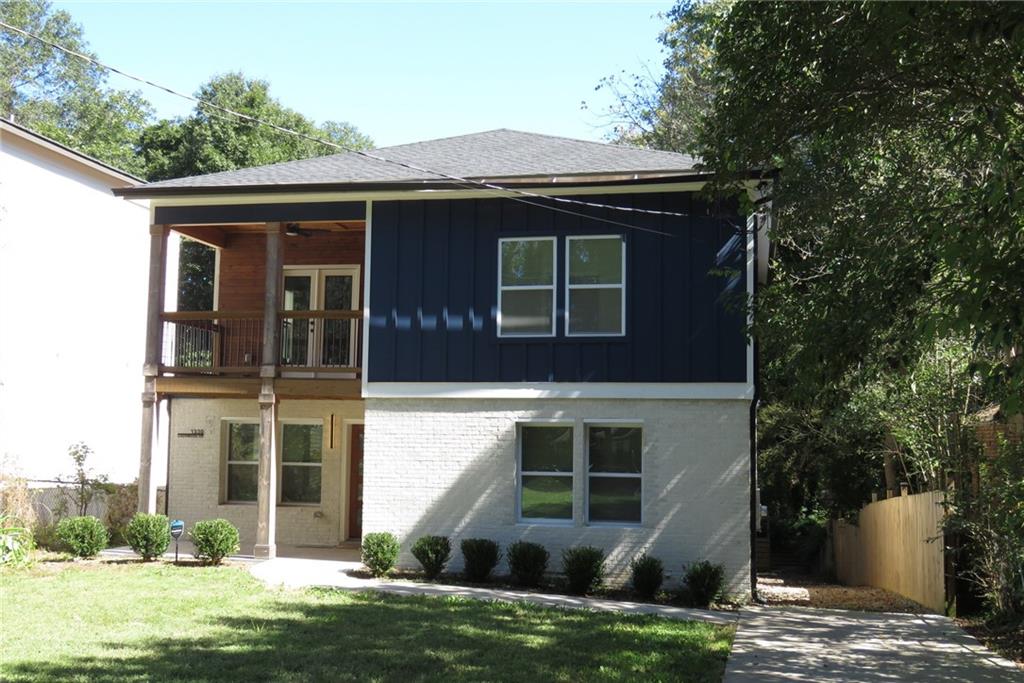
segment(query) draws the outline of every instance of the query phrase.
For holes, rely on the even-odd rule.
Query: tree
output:
[[[92,453],[92,449],[82,441],[69,447],[68,453],[74,464],[75,468],[73,479],[69,482],[72,486],[71,493],[75,508],[78,516],[83,516],[87,514],[89,505],[97,493],[105,490],[107,480],[106,476],[93,477],[91,471],[86,464],[87,459]]]
[[[141,175],[144,169],[138,150],[139,137],[152,112],[150,105],[137,91],[117,90],[106,87],[106,73],[100,68],[25,36],[6,30],[0,30],[0,114],[74,149],[130,173]],[[80,25],[74,23],[66,11],[54,11],[49,3],[42,0],[0,0],[0,19],[72,50],[91,56]]]
[[[702,127],[698,149],[706,165],[723,174],[722,190],[752,168],[779,168],[774,190],[775,281],[756,304],[758,334],[776,352],[774,376],[787,377],[790,394],[809,398],[845,390],[878,374],[910,367],[921,353],[951,334],[971,340],[992,396],[1020,407],[1024,383],[1024,137],[1024,6],[1008,3],[741,3],[734,5],[715,33],[714,104]]]
[[[596,89],[610,92],[614,100],[605,113],[612,127],[610,138],[616,142],[690,154],[696,149],[702,122],[710,110],[714,95],[714,38],[718,26],[732,5],[733,0],[712,0],[706,3],[688,0],[677,5],[666,14],[667,25],[657,39],[667,53],[663,63],[664,73],[657,77],[649,71],[628,75],[624,72],[602,79]]]
[[[230,170],[331,154],[339,150],[322,143],[277,131],[267,126],[240,119],[200,103],[188,118],[162,121],[144,131],[141,142],[148,177],[150,181]],[[328,121],[319,126],[299,113],[285,107],[270,95],[268,82],[246,78],[240,73],[230,73],[213,78],[196,92],[197,98],[240,113],[349,148],[364,149],[372,146],[371,140],[350,123]],[[211,310],[213,305],[214,249],[183,237],[179,254],[179,310]]]
[[[142,147],[150,181],[239,169],[336,153],[337,149],[312,140],[280,132],[269,127],[228,115],[212,107],[199,104],[188,118],[162,121],[146,130],[142,137]],[[349,123],[328,122],[320,126],[298,113],[285,107],[270,95],[267,81],[247,78],[238,72],[215,77],[199,88],[195,95],[198,99],[298,132],[351,148],[364,149],[371,146],[371,140]]]

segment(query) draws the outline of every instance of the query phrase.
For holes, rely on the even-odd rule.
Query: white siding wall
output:
[[[552,555],[552,569],[559,567],[561,550],[575,544],[602,546],[609,555],[609,570],[622,579],[632,558],[645,550],[661,558],[672,581],[677,581],[683,564],[705,558],[725,565],[730,593],[749,591],[749,405],[747,401],[539,400],[368,399],[366,405],[364,532],[391,531],[402,539],[402,565],[416,566],[409,549],[414,539],[429,533],[453,537],[453,571],[462,567],[457,541],[469,537],[489,537],[504,545],[522,538],[544,544]],[[641,419],[644,429],[643,524],[640,528],[584,525],[584,420]],[[516,522],[516,422],[540,418],[575,421],[574,523],[565,527]]]
[[[90,467],[116,481],[132,481],[138,472],[149,231],[148,206],[115,198],[109,190],[115,180],[5,132],[0,137],[0,420],[0,456],[9,456],[25,475],[46,479],[71,470],[67,450],[71,442],[84,441],[96,452]]]

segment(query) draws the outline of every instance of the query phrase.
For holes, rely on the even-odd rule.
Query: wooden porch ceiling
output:
[[[194,240],[212,247],[226,248],[230,246],[232,234],[241,234],[264,233],[266,229],[266,223],[231,223],[233,224],[211,225],[172,224],[168,228]],[[342,232],[365,231],[366,225],[365,220],[348,220],[346,221],[294,221],[300,230],[306,233],[327,232]]]

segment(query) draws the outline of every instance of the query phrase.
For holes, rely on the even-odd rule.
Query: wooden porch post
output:
[[[138,508],[140,512],[154,513],[156,501],[152,475],[152,459],[154,444],[155,413],[157,409],[157,398],[155,388],[159,368],[162,343],[162,328],[161,315],[164,303],[165,258],[168,233],[165,225],[153,224],[150,228],[151,242],[150,246],[149,277],[146,326],[146,341],[143,372],[144,377],[142,421],[139,476],[138,481]]]
[[[260,441],[258,471],[257,514],[257,536],[253,556],[260,558],[272,558],[276,556],[276,511],[277,489],[276,440],[276,399],[274,381],[277,370],[279,325],[278,321],[279,295],[279,286],[283,256],[281,223],[267,223],[266,228],[266,249],[262,359],[260,374],[262,382],[259,398],[260,412]]]

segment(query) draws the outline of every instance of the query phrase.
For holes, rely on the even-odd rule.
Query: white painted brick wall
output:
[[[452,536],[454,552],[450,569],[457,570],[463,565],[457,542],[464,537],[488,537],[504,546],[520,538],[544,544],[552,554],[552,568],[559,568],[561,550],[572,545],[592,544],[606,549],[610,573],[623,578],[633,557],[645,551],[661,558],[673,583],[679,576],[683,565],[703,558],[725,565],[729,592],[749,593],[749,405],[746,401],[626,400],[528,400],[366,399],[364,533],[389,530],[402,540],[401,565],[417,566],[408,549],[416,538],[429,533]],[[585,526],[584,520],[584,422],[603,419],[641,419],[644,427],[643,522],[641,527]],[[574,523],[564,527],[516,522],[516,422],[546,418],[575,421]]]
[[[188,527],[202,519],[224,518],[236,525],[240,530],[242,552],[251,553],[255,542],[256,504],[222,504],[221,499],[221,469],[223,465],[221,430],[226,418],[258,418],[259,408],[256,400],[234,399],[174,399],[172,403],[170,430],[169,512],[171,517],[183,519]],[[282,545],[336,545],[340,540],[347,513],[343,492],[347,490],[347,424],[362,420],[363,410],[361,401],[281,401],[278,412],[279,419],[300,418],[322,419],[324,423],[324,439],[321,504],[317,506],[279,506],[277,512],[277,544]],[[193,429],[203,429],[203,438],[189,438],[176,435]],[[330,419],[334,415],[334,445],[330,445]]]

